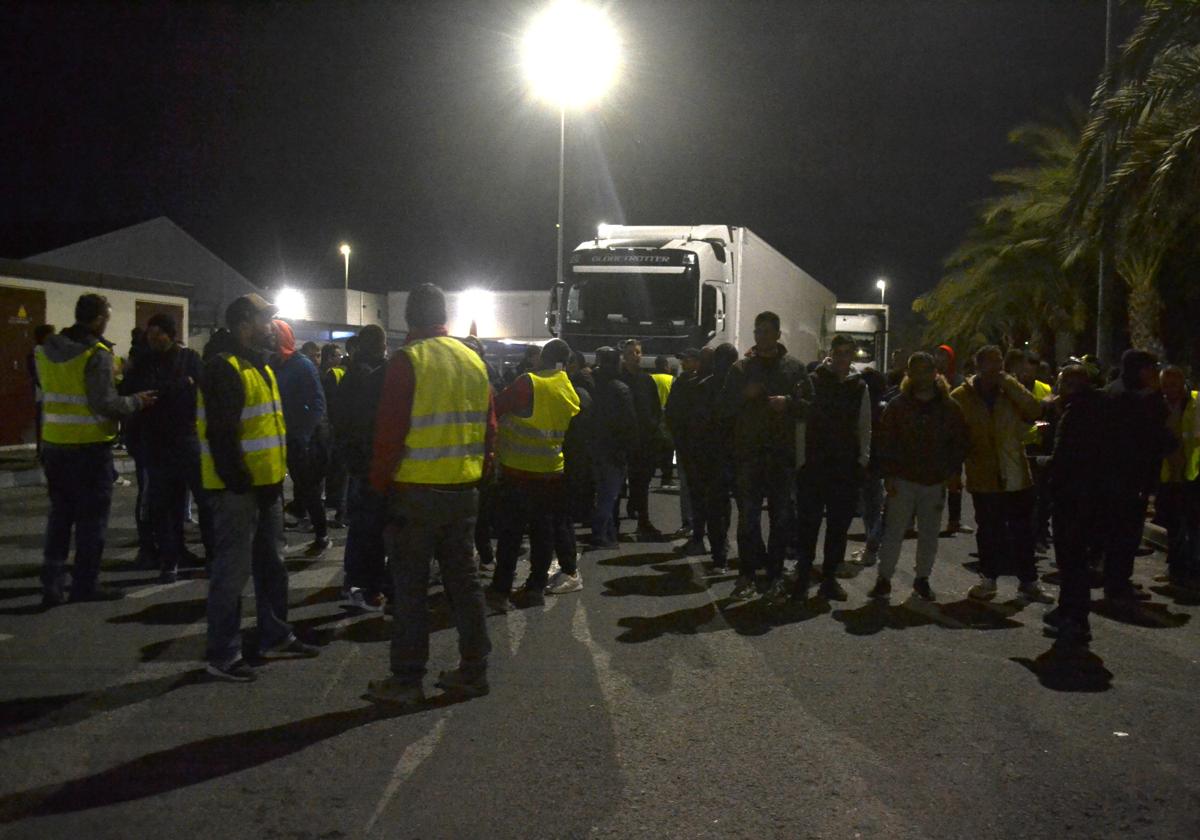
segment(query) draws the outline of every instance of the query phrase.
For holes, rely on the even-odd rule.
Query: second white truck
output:
[[[806,362],[820,358],[834,327],[836,297],[833,293],[747,228],[724,225],[667,226],[600,226],[595,239],[580,244],[571,255],[563,286],[553,290],[546,320],[551,333],[565,339],[573,348],[590,354],[603,345],[615,346],[628,337],[641,339],[644,357],[672,355],[689,346],[702,347],[728,342],[744,352],[754,344],[753,323],[757,314],[768,309],[780,315],[784,344],[792,355]]]

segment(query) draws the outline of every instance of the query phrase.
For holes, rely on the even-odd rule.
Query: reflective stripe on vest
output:
[[[419,340],[401,348],[412,365],[414,380],[412,409],[402,460],[392,476],[399,483],[448,485],[475,483],[482,479],[490,389],[485,365],[478,355],[456,338],[438,336]]]
[[[220,354],[238,373],[242,381],[245,400],[240,416],[238,436],[244,464],[250,475],[252,486],[266,486],[282,482],[286,470],[285,428],[281,401],[275,376],[270,367],[266,367],[266,377],[254,365],[232,354]],[[202,484],[207,489],[224,489],[225,485],[217,473],[207,437],[206,416],[202,392],[198,392],[196,420],[197,433],[200,441]]]
[[[665,408],[674,381],[674,377],[668,373],[653,373],[651,376],[655,382],[658,392],[659,399],[661,408]]]
[[[570,420],[581,411],[579,397],[564,370],[545,375],[533,373],[527,374],[532,383],[533,409],[530,417],[519,417],[513,414],[506,415],[501,419],[498,449],[498,456],[501,466],[532,473],[556,473],[564,470],[563,442]]]
[[[1196,426],[1197,418],[1197,406],[1200,393],[1193,391],[1183,413],[1181,420],[1180,444],[1183,449],[1184,461],[1183,480],[1191,482],[1200,477],[1200,429]],[[1160,474],[1160,481],[1167,483],[1170,477],[1169,459],[1164,459]]]
[[[119,429],[116,420],[93,414],[86,395],[85,372],[89,360],[98,352],[112,353],[98,342],[67,362],[52,362],[41,345],[35,349],[35,364],[43,392],[43,410],[42,441],[54,444],[77,444],[108,443],[114,440]]]
[[[1031,445],[1040,446],[1043,442],[1043,430],[1039,428],[1036,424],[1032,424],[1026,433],[1022,441],[1024,445]],[[1053,390],[1051,386],[1035,378],[1031,392],[1036,399],[1040,402],[1053,394]]]

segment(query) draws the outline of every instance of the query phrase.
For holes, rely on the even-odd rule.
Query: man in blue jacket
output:
[[[320,492],[325,466],[316,434],[326,412],[324,392],[316,364],[304,354],[296,352],[294,333],[286,322],[276,319],[275,324],[278,340],[278,361],[273,367],[276,374],[287,432],[287,466],[293,482],[295,497],[302,511],[311,521],[315,537],[305,551],[305,557],[320,557],[329,546],[326,515]]]

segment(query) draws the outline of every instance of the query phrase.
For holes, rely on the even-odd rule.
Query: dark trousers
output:
[[[198,506],[201,536],[207,557],[212,554],[212,521],[207,498],[201,484],[199,446],[197,439],[182,439],[171,449],[159,447],[147,447],[143,454],[148,476],[148,499],[149,513],[160,560],[164,569],[175,569],[184,551],[184,518],[187,495],[190,490]]]
[[[324,539],[327,535],[327,519],[324,505],[321,499],[321,484],[325,469],[323,448],[315,435],[307,440],[288,436],[287,441],[287,467],[293,483],[296,500],[302,512],[308,516],[313,526],[315,539]]]
[[[765,568],[768,579],[772,581],[781,578],[787,544],[792,532],[792,511],[793,467],[789,458],[779,455],[773,456],[763,453],[752,460],[748,459],[737,465],[736,482],[739,519],[737,533],[740,576],[753,577],[759,568]],[[762,511],[764,499],[769,506],[769,538],[765,547],[762,535]]]
[[[713,562],[723,566],[728,560],[728,534],[731,518],[731,497],[735,483],[732,464],[727,458],[713,456],[710,452],[710,457],[694,457],[684,467],[692,500],[692,509],[694,524],[694,534],[697,538],[707,536]]]
[[[458,634],[460,666],[470,677],[485,674],[491,645],[486,626],[484,600],[479,583],[472,542],[478,499],[475,488],[452,490],[410,486],[399,490],[389,498],[386,541],[392,574],[396,606],[390,652],[391,670],[403,682],[419,683],[426,672],[429,655],[429,622],[428,595],[430,562],[436,555]]]
[[[149,490],[150,479],[149,470],[149,457],[145,447],[140,444],[126,446],[134,464],[134,472],[136,487],[134,514],[138,543],[139,554],[147,554],[152,557],[157,556],[159,549],[157,543],[151,508],[151,494]]]
[[[1053,506],[1049,482],[1050,474],[1048,457],[1030,455],[1029,460],[1037,496],[1034,518],[1034,524],[1035,544],[1049,544],[1051,533],[1051,523]]]
[[[527,532],[530,540],[530,574],[526,586],[537,591],[546,586],[549,568],[555,553],[555,527],[558,519],[565,516],[565,494],[562,480],[521,480],[506,476],[498,484],[496,529],[498,537],[495,569],[491,586],[494,591],[506,594],[512,590],[521,542]]]
[[[1061,577],[1059,600],[1059,610],[1063,617],[1075,619],[1086,626],[1090,609],[1090,595],[1089,534],[1100,524],[1097,520],[1098,506],[1095,499],[1061,497],[1055,500],[1053,512],[1053,530],[1055,557]]]
[[[798,472],[796,484],[796,505],[798,521],[797,572],[799,581],[807,580],[815,560],[817,542],[822,520],[826,521],[823,552],[823,573],[827,579],[831,579],[838,566],[844,561],[849,527],[856,513],[859,500],[861,468],[854,462],[844,464],[806,464]]]
[[[325,449],[324,500],[327,508],[332,508],[338,517],[344,517],[346,512],[348,491],[348,474],[344,458],[340,448],[331,437],[326,437]]]
[[[496,491],[494,483],[486,480],[478,487],[479,499],[477,517],[474,532],[474,541],[475,549],[481,564],[489,565],[493,563],[495,555],[492,543],[494,531],[494,512]]]
[[[948,490],[947,497],[947,519],[948,523],[957,523],[961,524],[962,511],[963,491],[959,489],[957,490]]]
[[[597,457],[592,460],[592,470],[595,487],[595,497],[591,520],[591,534],[594,543],[606,545],[616,545],[619,533],[616,511],[618,500],[625,474],[625,466],[618,462]]]
[[[1105,530],[1104,547],[1104,589],[1107,596],[1120,596],[1130,592],[1136,552],[1142,541],[1147,503],[1147,496],[1140,492],[1110,492],[1103,505]]]
[[[344,555],[344,563],[347,586],[360,589],[370,593],[381,593],[390,589],[386,568],[386,552],[384,534],[386,523],[386,498],[372,489],[366,476],[350,476],[348,484],[347,506],[348,526]]]
[[[1004,492],[972,493],[978,530],[976,535],[982,576],[994,579],[1001,575],[1015,573],[1022,584],[1037,581],[1033,520],[1037,492],[1031,487],[1023,490]]]
[[[691,520],[682,522],[682,526],[691,528],[691,537],[695,540],[701,540],[706,536],[708,531],[705,499],[706,495],[706,481],[710,476],[704,469],[701,463],[704,459],[691,452],[680,449],[679,456],[681,471],[686,478],[686,482],[681,482],[681,494],[686,489],[690,500]]]
[[[575,532],[575,525],[571,510],[569,494],[561,505],[561,509],[555,514],[554,523],[554,552],[562,571],[572,575],[576,573],[578,568],[577,542]]]
[[[1195,578],[1200,571],[1200,482],[1163,483],[1157,491],[1155,505],[1157,513],[1167,531],[1167,563],[1170,576],[1175,579]]]
[[[259,650],[266,650],[292,637],[292,626],[287,622],[288,604],[288,575],[281,552],[283,524],[281,485],[254,488],[249,492],[240,494],[225,490],[212,491],[209,496],[214,525],[214,553],[211,565],[207,606],[207,660],[214,665],[223,666],[235,661],[241,654],[242,594],[248,579],[253,579]]]
[[[654,470],[654,452],[632,454],[628,466],[628,475],[629,495],[627,509],[631,517],[636,517],[639,527],[649,524],[648,501],[649,487]]]
[[[75,559],[70,592],[75,596],[86,595],[95,589],[105,542],[111,504],[113,483],[116,477],[111,448],[107,443],[75,446],[45,445],[41,453],[50,503],[44,546],[44,556],[41,580],[47,592],[62,593],[66,579],[66,563],[74,531]]]

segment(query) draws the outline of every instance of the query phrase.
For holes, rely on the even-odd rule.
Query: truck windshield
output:
[[[849,335],[854,339],[856,347],[855,352],[854,363],[866,365],[873,363],[877,360],[877,335],[873,333],[850,333]]]
[[[697,284],[692,271],[679,274],[609,273],[575,274],[567,293],[566,320],[570,323],[593,327],[602,327],[609,324],[670,324],[676,326],[694,326],[697,322]]]

